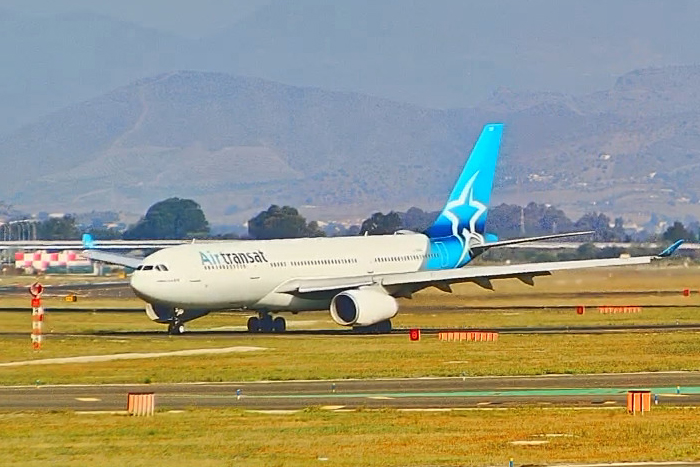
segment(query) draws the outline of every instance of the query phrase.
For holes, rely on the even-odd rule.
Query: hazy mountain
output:
[[[178,72],[147,79],[53,114],[0,140],[0,158],[4,165],[0,195],[18,205],[44,206],[43,210],[72,210],[100,204],[142,210],[158,198],[175,194],[195,197],[219,214],[276,203],[338,205],[343,203],[365,205],[382,200],[397,202],[410,195],[428,199],[442,183],[451,179],[462,163],[459,133],[452,128],[445,113],[356,94],[330,92],[309,88],[296,88],[262,80],[212,73]],[[401,181],[402,190],[387,182],[388,174]]]
[[[554,0],[467,2],[460,0],[403,1],[399,0],[329,2],[325,0],[271,0],[248,8],[249,14],[233,15],[229,28],[213,30],[199,39],[190,39],[101,15],[68,11],[53,4],[47,11],[67,11],[55,16],[37,16],[0,10],[0,55],[4,60],[0,72],[0,135],[58,109],[106,92],[126,83],[176,69],[192,69],[254,76],[293,85],[363,93],[434,108],[474,107],[500,86],[519,92],[585,94],[611,87],[616,77],[632,69],[681,63],[700,63],[699,35],[700,3],[690,0],[676,0],[671,8],[662,0],[618,0],[614,2],[563,2]],[[174,3],[167,13],[174,16],[179,7]],[[156,14],[152,6],[143,15]],[[25,7],[31,11],[42,11],[41,7]]]
[[[131,210],[139,213],[156,201],[169,196],[195,197],[213,219],[243,219],[272,203],[323,206],[322,217],[364,216],[372,209],[439,208],[455,179],[483,123],[501,120],[507,124],[493,202],[553,202],[573,216],[593,210],[642,219],[654,212],[668,216],[699,215],[697,176],[700,153],[700,67],[673,67],[637,71],[621,76],[610,90],[581,96],[550,93],[518,93],[502,88],[479,107],[461,110],[433,110],[358,94],[288,86],[268,81],[216,73],[176,72],[145,79],[57,112],[0,139],[0,161],[4,169],[0,182],[0,199],[31,211]]]
[[[194,45],[175,36],[140,27],[136,25],[89,13],[74,13],[53,17],[25,16],[0,9],[0,55],[2,62],[0,69],[0,135],[49,112],[108,91],[127,82],[164,71],[180,68],[180,57],[194,55]]]

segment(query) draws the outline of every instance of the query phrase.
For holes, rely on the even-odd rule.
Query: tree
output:
[[[150,207],[143,218],[135,225],[124,232],[123,238],[128,240],[151,239],[182,239],[202,237],[209,234],[209,224],[199,204],[192,200],[173,197],[159,202]]]
[[[392,211],[385,215],[380,212],[375,213],[363,222],[360,231],[360,235],[379,235],[392,234],[402,228],[402,221],[400,215],[396,212]]]
[[[679,221],[675,221],[663,234],[662,238],[667,241],[672,242],[682,239],[692,242],[696,240],[695,236],[693,233],[686,229],[683,223]]]
[[[324,232],[320,229],[316,221],[312,221],[307,224],[306,219],[300,215],[297,209],[293,207],[287,206],[280,207],[276,205],[271,205],[266,211],[262,211],[248,222],[248,230],[251,237],[257,239],[271,239],[313,237],[325,236]]]
[[[50,218],[45,221],[38,223],[36,230],[37,235],[37,239],[46,240],[71,240],[80,239],[81,235],[80,231],[78,228],[74,217],[70,215],[66,215],[62,217],[54,217]]]
[[[594,237],[596,241],[619,241],[624,239],[619,237],[619,232],[610,227],[610,218],[601,213],[592,212],[583,215],[575,224],[575,229],[580,231],[591,230],[595,231]],[[618,228],[618,231],[621,227],[621,222]]]
[[[426,212],[416,207],[412,207],[403,214],[399,213],[402,219],[402,228],[418,232],[424,232],[429,226],[433,224],[440,212]]]

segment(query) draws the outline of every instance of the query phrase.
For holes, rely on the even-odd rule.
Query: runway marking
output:
[[[102,400],[100,398],[90,397],[76,397],[75,400],[82,402],[97,402]]]
[[[377,400],[391,400],[395,399],[393,397],[381,396],[372,396],[368,398],[370,399]]]
[[[183,350],[164,352],[124,353],[101,355],[81,356],[31,360],[2,363],[0,363],[0,367],[10,367],[34,365],[65,364],[76,363],[91,363],[121,360],[141,359],[180,356],[192,356],[214,354],[220,354],[266,350],[266,347],[238,346],[233,347]]]
[[[73,413],[80,415],[128,415],[128,411],[111,411],[99,410],[97,411],[76,411]]]
[[[334,411],[345,408],[345,406],[343,405],[327,405],[325,406],[321,406],[322,411],[323,410],[327,410]]]
[[[256,395],[248,397],[275,399],[353,398],[388,399],[400,398],[449,397],[522,397],[545,396],[616,396],[626,395],[630,388],[548,388],[544,389],[485,390],[436,392],[387,392],[365,393],[345,393],[285,394]],[[700,387],[683,387],[684,394],[674,394],[670,392],[676,388],[662,387],[664,388],[645,388],[656,394],[665,394],[675,397],[686,397],[690,394],[700,394]]]
[[[302,409],[272,409],[270,410],[247,410],[246,412],[252,413],[256,413],[274,415],[286,415],[299,413]]]

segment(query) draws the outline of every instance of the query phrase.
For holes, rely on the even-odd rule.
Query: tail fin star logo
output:
[[[458,198],[450,202],[445,206],[444,215],[451,223],[451,227],[453,236],[458,239],[462,247],[462,252],[457,265],[460,266],[467,255],[471,256],[471,249],[472,245],[480,245],[485,243],[485,237],[477,231],[477,223],[482,215],[487,211],[487,207],[482,203],[474,199],[474,185],[479,174],[477,170],[465,186]],[[469,219],[469,227],[462,228],[461,232],[459,231],[460,223],[460,218],[456,213],[457,210],[466,205],[475,210]]]

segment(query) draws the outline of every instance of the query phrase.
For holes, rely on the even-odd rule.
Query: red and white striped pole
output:
[[[31,337],[33,349],[40,351],[43,339],[42,334],[42,328],[44,317],[44,310],[41,301],[41,295],[43,292],[43,287],[40,283],[36,282],[29,287],[29,291],[32,296],[31,302],[32,310],[32,332]]]

